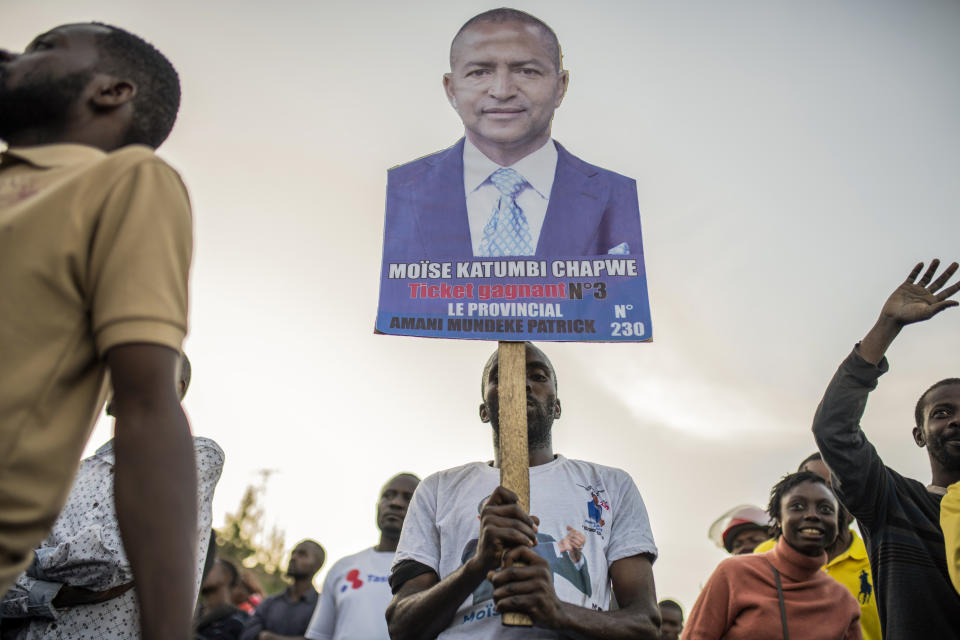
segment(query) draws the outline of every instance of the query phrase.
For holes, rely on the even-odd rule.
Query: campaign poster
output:
[[[652,336],[636,181],[575,156],[553,137],[552,118],[567,91],[569,81],[555,33],[545,24],[528,14],[506,9],[482,14],[465,25],[452,39],[449,71],[442,76],[447,100],[463,122],[464,136],[448,148],[395,167],[388,172],[382,265],[376,332],[425,337],[517,341],[650,341]],[[499,11],[512,11],[517,15],[484,17]]]

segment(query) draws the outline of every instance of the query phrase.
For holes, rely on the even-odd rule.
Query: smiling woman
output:
[[[805,471],[785,476],[772,490],[768,511],[775,520],[775,537],[783,536],[789,546],[807,556],[820,557],[836,538],[838,527],[837,515],[838,507],[837,499],[822,477],[811,472]]]
[[[787,475],[772,488],[768,510],[775,523],[777,546],[766,553],[731,557],[723,561],[712,574],[691,611],[683,639],[700,640],[712,639],[737,640],[752,638],[791,638],[795,640],[815,640],[821,638],[861,639],[859,606],[849,591],[821,570],[827,559],[825,549],[837,535],[837,499],[823,478],[813,473],[804,471]]]

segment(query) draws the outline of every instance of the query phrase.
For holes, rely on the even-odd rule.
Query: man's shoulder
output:
[[[904,476],[889,466],[884,464],[881,459],[882,472],[886,479],[887,485],[894,492],[887,494],[888,501],[896,499],[922,504],[931,504],[939,502],[932,496],[923,483],[913,478]],[[842,479],[850,474],[856,474],[856,468],[838,468],[834,473],[840,481],[839,491],[843,491]],[[879,490],[876,486],[873,490]]]
[[[119,163],[134,163],[155,161],[165,163],[156,153],[155,150],[144,145],[134,144],[119,148],[110,152],[105,155],[104,161],[111,161]]]
[[[99,176],[114,173],[121,173],[130,168],[146,164],[155,165],[176,174],[174,169],[156,154],[152,148],[142,145],[129,145],[107,152],[84,144],[52,144],[33,147],[12,148],[6,153],[35,167],[43,169],[68,168],[74,173],[82,175],[95,173]]]
[[[497,471],[487,462],[474,461],[465,464],[431,473],[423,479],[422,483],[439,484],[445,484],[452,480],[481,473],[483,473],[485,468]]]
[[[531,483],[537,483],[538,477],[547,478],[560,474],[581,479],[589,484],[596,481],[618,486],[628,483],[633,484],[633,478],[623,469],[583,460],[567,458],[558,454],[554,461],[540,467],[531,467]],[[435,495],[441,491],[446,494],[456,493],[461,489],[471,487],[476,479],[487,476],[495,482],[500,471],[488,462],[477,461],[435,472],[425,477],[418,487],[417,491],[428,491]]]
[[[283,601],[285,596],[287,593],[287,588],[285,588],[277,593],[264,597],[262,601],[256,607],[257,610],[265,610],[271,607],[279,601]]]
[[[194,451],[198,461],[198,466],[202,465],[212,467],[222,467],[225,459],[225,453],[215,440],[201,436],[194,436]]]
[[[439,471],[430,474],[421,481],[415,491],[416,501],[432,504],[433,508],[443,510],[451,501],[455,503],[466,495],[478,492],[489,491],[499,483],[499,469],[494,468],[488,463],[478,461]]]
[[[174,194],[188,204],[188,199],[186,187],[179,173],[149,147],[141,145],[129,145],[107,153],[91,149],[83,155],[75,154],[76,162],[67,159],[55,166],[69,167],[71,178],[66,184],[72,184],[78,186],[83,202],[97,202],[106,195],[112,192],[119,186],[141,190],[145,189],[157,195]]]
[[[620,468],[584,460],[568,458],[558,455],[559,468],[565,467],[589,475],[599,475],[604,479],[608,479],[633,482],[632,477],[624,470]]]
[[[556,144],[558,152],[558,163],[563,163],[568,169],[572,169],[580,172],[589,177],[597,177],[617,187],[628,188],[634,189],[637,183],[634,179],[608,169],[587,162],[569,151],[558,142]]]
[[[178,175],[176,171],[151,148],[143,145],[128,145],[95,157],[91,157],[86,163],[90,170],[121,173],[129,169],[147,165],[154,166]]]
[[[344,556],[337,560],[329,569],[328,574],[332,576],[340,571],[346,566],[355,565],[359,562],[367,559],[374,550],[371,548],[367,548],[355,553]]]
[[[103,163],[119,173],[142,168],[169,175],[182,184],[182,179],[178,171],[165,160],[156,154],[152,148],[142,145],[130,145],[108,153]]]
[[[463,148],[463,138],[452,146],[418,158],[403,164],[395,166],[388,170],[388,179],[390,183],[397,184],[415,181],[423,178],[424,174],[439,164],[451,161],[455,161],[458,155],[462,158]]]
[[[939,512],[941,497],[929,491],[926,485],[916,479],[904,476],[885,464],[886,475],[892,485],[896,490],[899,498],[905,502],[912,502],[922,509],[937,513]]]
[[[717,565],[713,573],[716,577],[725,579],[730,575],[744,575],[744,573],[755,574],[760,573],[765,575],[769,572],[772,578],[770,559],[775,552],[775,548],[767,551],[748,554],[734,555],[723,558]]]
[[[283,598],[286,593],[287,589],[286,587],[278,593],[271,594],[263,598],[259,605],[257,605],[258,608],[270,603],[274,602]]]

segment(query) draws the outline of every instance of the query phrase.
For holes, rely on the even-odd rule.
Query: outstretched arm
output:
[[[881,459],[860,428],[859,422],[865,410],[868,394],[876,387],[878,378],[887,369],[883,355],[904,325],[928,319],[958,302],[947,299],[960,289],[960,283],[943,288],[959,266],[951,263],[937,279],[932,280],[940,261],[934,260],[918,282],[917,278],[923,269],[923,263],[916,265],[907,278],[889,297],[882,307],[879,317],[859,346],[841,365],[828,386],[814,416],[813,431],[820,452],[833,473],[834,483],[845,505],[861,524],[869,527],[874,520],[882,517],[887,489],[887,471]]]
[[[116,417],[116,442],[115,493],[116,511],[127,555],[133,569],[141,615],[141,626],[144,640],[189,638],[195,592],[197,532],[197,486],[193,442],[175,388],[178,353],[171,348],[148,344],[125,344],[111,348],[106,355],[114,390],[114,413]]]
[[[951,263],[935,281],[931,282],[940,263],[938,259],[934,259],[918,282],[917,278],[923,269],[923,263],[918,263],[905,280],[890,296],[882,307],[879,318],[861,342],[860,349],[861,358],[874,365],[879,364],[888,348],[904,326],[929,319],[945,309],[960,304],[955,300],[948,299],[960,289],[960,282],[944,288],[949,279],[959,269],[956,262]]]
[[[520,546],[528,549],[537,544],[535,521],[519,506],[516,494],[500,486],[494,490],[481,513],[481,526],[476,553],[455,571],[441,580],[435,572],[422,574],[410,579],[401,586],[386,611],[386,615],[390,636],[393,640],[422,640],[434,638],[450,624],[459,606],[483,581],[489,572],[499,566],[502,550]]]

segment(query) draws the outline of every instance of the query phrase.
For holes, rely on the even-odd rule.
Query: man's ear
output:
[[[490,413],[485,403],[481,403],[479,407],[479,415],[481,422],[486,423],[490,422]]]
[[[137,92],[136,86],[132,82],[125,80],[119,80],[115,78],[107,76],[104,76],[96,82],[95,91],[91,97],[91,101],[94,106],[100,109],[110,109],[119,107],[132,101]]]
[[[556,399],[554,403],[554,419],[556,419],[560,418],[561,414],[561,407],[560,400]]]
[[[914,439],[917,445],[922,448],[926,446],[926,440],[925,435],[921,427],[913,427],[912,434]]]
[[[558,89],[558,95],[555,104],[555,108],[558,108],[561,104],[569,85],[569,73],[566,69],[558,73],[559,76],[558,81],[561,85]]]
[[[445,73],[443,76],[443,87],[449,102],[454,109],[457,110],[457,101],[453,92],[452,83],[453,82],[452,73]]]

